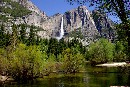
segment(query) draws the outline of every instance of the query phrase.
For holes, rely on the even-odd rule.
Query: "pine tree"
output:
[[[2,24],[0,28],[0,48],[4,46],[5,42],[4,29],[4,25]]]
[[[18,42],[18,35],[17,26],[18,25],[14,24],[12,26],[12,31],[11,44],[13,48],[14,49],[15,49]]]
[[[35,27],[32,25],[30,29],[29,36],[28,40],[27,45],[32,45],[36,44],[36,38],[35,40],[36,34]]]
[[[19,25],[21,26],[20,33],[20,41],[24,43],[26,42],[26,25],[24,24]]]

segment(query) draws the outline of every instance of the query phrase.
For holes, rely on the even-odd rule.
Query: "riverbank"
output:
[[[114,67],[123,66],[121,67],[128,65],[126,62],[111,62],[113,63],[109,63],[99,64],[95,66],[103,66],[110,67]]]
[[[115,67],[116,68],[111,67],[107,68],[109,67],[97,67],[89,66],[89,65],[85,67],[85,72],[79,73],[70,74],[56,73],[52,73],[48,76],[44,76],[43,78],[38,78],[31,83],[32,82],[24,83],[18,83],[15,81],[5,83],[1,86],[0,87],[108,87],[116,85],[119,86],[125,86],[129,85],[129,79],[130,73],[125,74],[127,73],[125,72],[129,72],[130,68],[129,70],[130,66],[128,69],[124,69],[122,66],[121,68]]]
[[[14,79],[10,76],[6,76],[0,75],[0,82],[2,82],[13,81]]]

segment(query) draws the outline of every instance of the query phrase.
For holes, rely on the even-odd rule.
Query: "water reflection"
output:
[[[86,72],[82,73],[72,74],[68,75],[58,74],[53,74],[50,76],[44,77],[44,79],[37,79],[39,80],[32,82],[34,83],[24,84],[10,83],[2,85],[2,86],[7,87],[102,87],[119,86],[126,86],[130,85],[130,69],[128,68],[120,68],[122,67],[116,68],[109,68],[103,67],[105,68],[99,67],[86,67]]]

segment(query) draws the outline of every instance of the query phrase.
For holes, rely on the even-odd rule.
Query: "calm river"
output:
[[[130,86],[130,69],[126,68],[116,67],[114,68],[110,67],[112,68],[102,67],[86,67],[86,68],[85,72],[81,73],[72,74],[68,75],[60,74],[53,74],[49,76],[44,77],[43,79],[39,79],[36,81],[32,83],[24,84],[19,84],[15,82],[7,83],[1,86],[6,87],[102,87],[119,86]]]

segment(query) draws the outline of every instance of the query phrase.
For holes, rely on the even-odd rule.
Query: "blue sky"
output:
[[[65,12],[74,8],[76,8],[80,5],[76,3],[73,5],[69,5],[71,4],[66,1],[68,0],[31,0],[40,10],[45,11],[45,13],[49,16],[51,16],[57,13],[59,13],[63,14]],[[93,7],[89,7],[89,4],[86,4],[86,5],[89,10],[93,10],[95,8]]]
[[[74,5],[69,5],[71,4],[66,1],[68,0],[31,0],[39,9],[43,11],[49,16],[51,16],[57,13],[59,13],[63,14],[65,12],[74,8],[77,8],[79,5],[80,4],[74,3]],[[94,10],[95,7],[89,7],[89,3],[87,3],[85,4],[89,11],[90,9],[90,11]],[[114,21],[116,21],[118,19],[112,16],[109,16],[109,18],[110,18]]]

